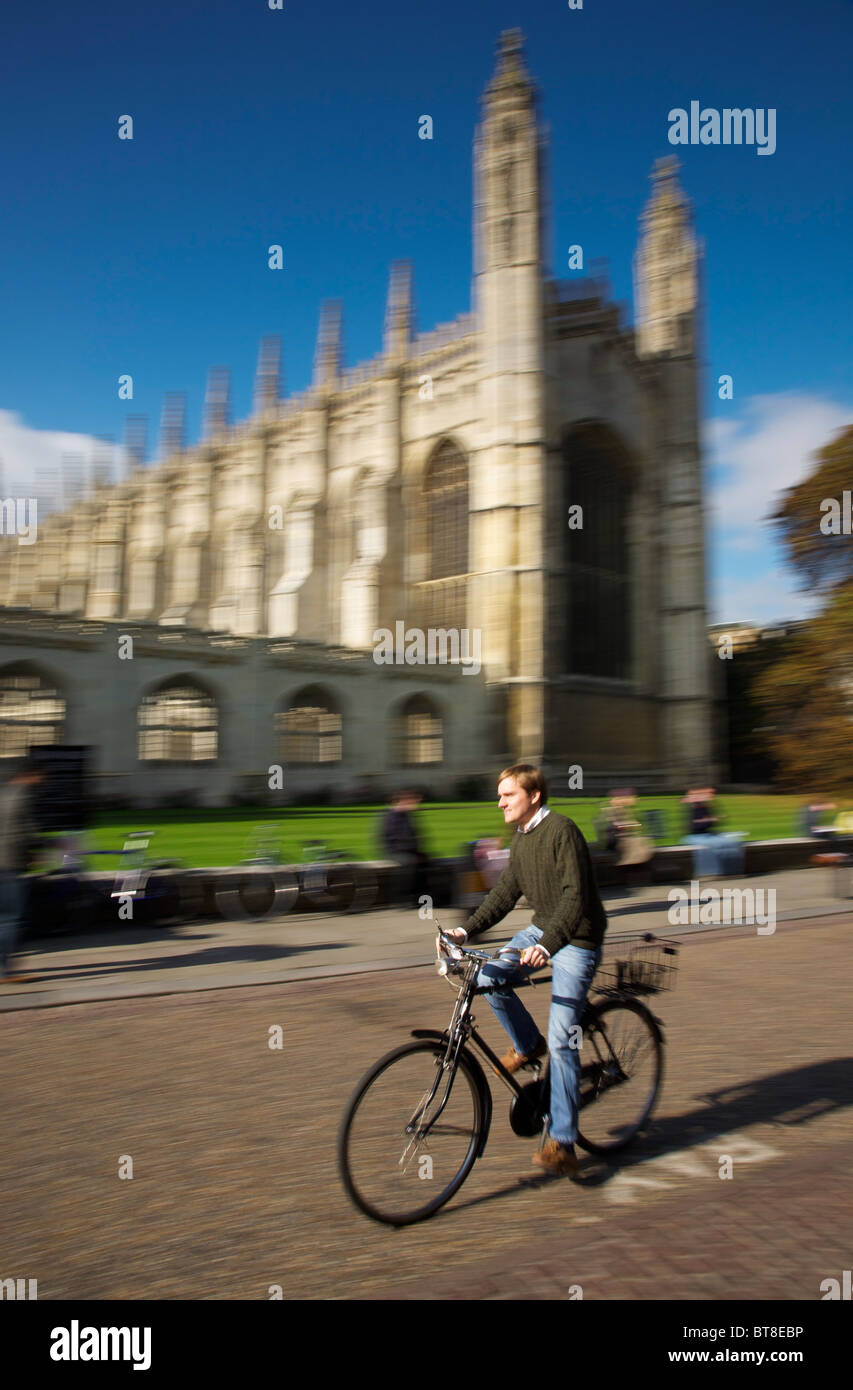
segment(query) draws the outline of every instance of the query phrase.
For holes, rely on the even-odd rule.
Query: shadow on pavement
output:
[[[279,960],[293,954],[306,954],[310,952],[342,949],[346,943],[322,943],[317,945],[292,947],[255,945],[218,947],[176,955],[128,960],[107,965],[100,963],[38,967],[36,971],[40,980],[46,983],[63,983],[78,978],[87,980],[106,975],[118,975],[157,970],[187,969],[199,965],[229,964]]]
[[[662,1155],[681,1153],[719,1138],[724,1144],[726,1135],[752,1124],[801,1125],[822,1114],[853,1105],[853,1058],[839,1058],[812,1066],[775,1073],[753,1082],[700,1095],[697,1099],[706,1102],[703,1107],[651,1123],[650,1132],[614,1159],[579,1152],[581,1167],[576,1187],[601,1187],[621,1173]],[[476,1198],[452,1203],[433,1219],[442,1218],[561,1179],[534,1173],[529,1176],[521,1174],[515,1181]],[[531,1160],[519,1144],[519,1165]]]
[[[626,915],[656,911],[668,911],[672,905],[671,900],[647,899],[636,898],[630,901],[624,906],[606,908],[608,918]],[[605,945],[607,939],[605,935]]]
[[[108,928],[86,933],[45,935],[41,937],[25,936],[21,942],[21,949],[34,957],[58,954],[64,951],[72,951],[119,946],[140,945],[153,941],[182,941],[211,939],[215,933],[196,930],[190,933],[183,927],[179,936],[172,936],[173,928],[167,926],[159,927],[153,924],[144,926],[134,926],[128,929]]]

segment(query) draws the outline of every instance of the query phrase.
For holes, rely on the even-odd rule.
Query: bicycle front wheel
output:
[[[587,1151],[597,1153],[615,1152],[627,1146],[648,1121],[659,1092],[663,1067],[663,1044],[660,1030],[648,1010],[639,1001],[623,999],[606,1002],[593,1010],[594,1021],[586,1030],[583,1041],[578,1144]]]
[[[443,1068],[445,1045],[418,1039],[387,1054],[365,1075],[352,1096],[341,1125],[338,1144],[339,1171],[348,1196],[363,1213],[378,1221],[395,1226],[409,1225],[430,1217],[452,1197],[464,1181],[477,1157],[485,1118],[478,1081],[463,1052],[455,1070]]]

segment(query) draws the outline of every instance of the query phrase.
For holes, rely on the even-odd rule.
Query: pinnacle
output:
[[[528,83],[529,79],[524,65],[523,54],[523,33],[519,28],[513,28],[501,32],[497,47],[497,64],[492,86],[507,86],[519,83]]]
[[[522,31],[518,28],[512,28],[501,32],[498,48],[499,54],[509,56],[514,55],[521,51],[523,44],[523,36]]]
[[[681,166],[680,162],[676,156],[672,155],[656,159],[650,177],[654,182],[658,182],[674,178]]]

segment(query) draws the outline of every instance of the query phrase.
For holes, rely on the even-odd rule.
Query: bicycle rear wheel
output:
[[[587,1151],[597,1153],[615,1152],[627,1146],[647,1122],[658,1095],[663,1072],[663,1045],[660,1030],[648,1010],[636,1000],[616,999],[592,1008],[593,1019],[585,1031],[582,1055],[578,1144]]]
[[[427,1039],[410,1042],[386,1055],[364,1076],[350,1100],[339,1131],[338,1152],[339,1170],[347,1193],[358,1208],[376,1221],[396,1226],[412,1224],[432,1216],[453,1196],[467,1176],[477,1157],[485,1118],[478,1081],[463,1052],[454,1075],[442,1071],[445,1046]]]

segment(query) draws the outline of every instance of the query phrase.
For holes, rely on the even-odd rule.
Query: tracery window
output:
[[[567,646],[565,667],[568,673],[623,679],[630,677],[631,655],[629,519],[632,483],[630,467],[624,449],[609,431],[595,424],[574,429],[564,443],[567,580]],[[582,508],[582,529],[568,528],[568,507]]]
[[[324,764],[340,762],[342,758],[342,718],[334,698],[320,687],[305,687],[291,697],[286,706],[276,713],[275,724],[280,756],[285,764]]]
[[[218,756],[218,710],[215,697],[186,677],[177,681],[165,683],[144,697],[138,710],[138,756],[141,761],[183,762],[214,761]]]
[[[397,764],[412,766],[436,765],[443,763],[443,722],[439,711],[434,702],[424,695],[414,695],[404,703],[395,721],[392,757]]]
[[[419,586],[423,603],[425,626],[459,628],[465,627],[468,562],[468,538],[469,516],[467,461],[456,446],[446,440],[435,453],[426,472],[424,487],[428,580]]]
[[[36,672],[23,667],[9,667],[0,673],[0,757],[25,757],[31,748],[55,745],[62,742],[67,702],[54,683]]]

